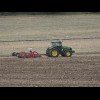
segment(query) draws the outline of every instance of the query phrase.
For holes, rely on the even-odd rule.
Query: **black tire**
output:
[[[46,51],[46,55],[49,57],[50,57],[49,52],[51,50],[47,49]]]
[[[20,58],[21,58],[21,56],[18,52],[17,57]]]
[[[20,58],[25,58],[24,55],[23,55],[19,53],[17,53],[17,57]]]
[[[72,56],[72,52],[70,51],[64,51],[61,55],[64,57],[71,57]]]
[[[56,49],[53,49],[49,50],[48,58],[49,57],[58,57],[59,55],[59,51]],[[57,52],[54,54],[53,56],[53,52]]]
[[[17,57],[19,53],[16,53],[16,55]]]
[[[61,54],[63,58],[64,56],[65,58],[65,54],[64,53]]]
[[[17,54],[18,53],[14,52],[13,51],[12,56],[17,56]]]

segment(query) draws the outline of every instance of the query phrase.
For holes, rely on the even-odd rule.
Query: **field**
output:
[[[16,86],[31,87],[29,86],[36,87],[73,87],[73,86],[76,87],[80,86],[83,87],[93,87],[100,86],[100,55],[99,57],[95,56],[93,57],[87,56],[82,56],[84,57],[77,56],[79,57],[65,58],[60,57],[58,58],[45,58],[27,59],[7,58],[0,58],[0,86]]]
[[[98,14],[82,14],[74,15],[70,14],[72,15],[27,15],[21,16],[23,15],[13,16],[0,16],[0,86],[69,86],[67,87],[74,86],[100,86],[100,71],[99,69],[100,63],[100,15]],[[63,41],[63,45],[72,47],[76,52],[71,58],[65,58],[61,57],[55,58],[50,58],[46,57],[33,59],[19,59],[15,57],[11,57],[11,53],[14,51],[18,52],[19,51],[27,51],[27,48],[32,47],[34,52],[35,51],[36,51],[40,53],[45,53],[47,47],[52,45],[50,43],[52,39],[59,39]]]

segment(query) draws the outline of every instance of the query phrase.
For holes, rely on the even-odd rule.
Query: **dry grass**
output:
[[[95,15],[84,14],[80,15],[42,15],[24,16],[10,16],[0,17],[0,41],[7,41],[26,40],[36,40],[40,39],[41,40],[57,38],[61,39],[78,38],[87,38],[100,37],[100,15]],[[26,51],[27,47],[32,47],[34,51],[35,50],[41,53],[45,53],[46,48],[49,46],[50,46],[50,41],[38,41],[31,42],[32,41],[28,42],[4,42],[0,42],[0,54],[1,56],[6,55],[10,55],[14,50],[17,51],[22,51],[22,50]],[[98,39],[91,39],[87,40],[81,39],[83,40],[69,40],[63,41],[63,45],[67,46],[71,46],[77,52],[99,52],[100,50],[100,44],[99,46],[100,40]]]

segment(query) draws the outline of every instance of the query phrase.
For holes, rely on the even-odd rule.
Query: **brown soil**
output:
[[[33,87],[64,87],[62,86],[69,87],[81,87],[79,86],[86,87],[91,87],[91,86],[95,87],[100,86],[100,56],[73,56],[70,58],[59,57],[57,58],[50,58],[46,57],[42,58],[26,59],[10,58],[0,58],[0,86],[3,87],[7,86],[10,87],[14,87],[12,86],[18,87],[22,86]]]

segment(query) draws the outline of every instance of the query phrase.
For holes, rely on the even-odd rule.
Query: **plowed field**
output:
[[[28,86],[35,87],[72,87],[87,86],[85,87],[94,86],[92,87],[100,86],[100,56],[77,56],[79,57],[74,56],[70,58],[57,57],[59,58],[43,58],[27,59],[9,58],[0,58],[0,86],[10,86],[10,87],[15,86],[18,87],[16,86],[30,87]]]

